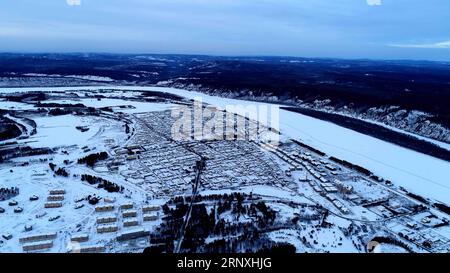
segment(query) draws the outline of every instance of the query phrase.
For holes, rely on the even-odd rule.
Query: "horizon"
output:
[[[229,55],[190,53],[162,53],[140,52],[132,53],[110,52],[100,52],[102,51],[94,52],[50,52],[16,51],[18,52],[6,51],[4,52],[0,51],[0,55],[10,54],[11,55],[50,55],[54,54],[59,55],[113,55],[136,56],[183,56],[198,56],[205,57],[228,58],[289,58],[304,59],[327,60],[354,61],[362,61],[385,62],[425,62],[446,64],[450,64],[450,60],[441,60],[419,59],[394,59],[372,58],[369,57],[365,58],[345,58],[328,56],[318,57],[295,56],[289,55]]]
[[[450,61],[450,25],[447,21],[450,7],[445,0],[422,1],[416,0],[344,0],[339,2],[322,0],[304,0],[300,1],[284,0],[275,1],[271,0],[258,1],[252,0],[205,1],[161,0],[146,1],[142,0],[123,1],[115,0],[68,0],[48,1],[17,0],[0,3],[0,37],[2,41],[0,52],[23,53],[86,53],[186,55],[223,56],[270,56],[316,58],[389,60]]]

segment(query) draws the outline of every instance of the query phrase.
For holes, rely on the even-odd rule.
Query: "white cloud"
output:
[[[395,47],[410,48],[418,48],[437,49],[443,49],[450,48],[450,41],[442,41],[444,42],[431,43],[413,44],[390,44],[389,46]]]
[[[67,5],[72,6],[80,6],[81,4],[81,0],[66,0]]]
[[[368,5],[371,6],[380,6],[382,3],[382,1],[380,0],[366,0]]]

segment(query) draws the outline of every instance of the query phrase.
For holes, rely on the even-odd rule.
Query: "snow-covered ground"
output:
[[[28,110],[35,109],[34,105],[25,103],[17,102],[10,101],[0,100],[0,109],[11,110]]]
[[[23,251],[19,238],[35,234],[57,232],[57,237],[53,240],[54,246],[46,251],[55,252],[66,252],[72,235],[82,233],[89,234],[89,241],[81,245],[84,246],[100,244],[119,252],[129,247],[121,244],[110,246],[111,238],[115,238],[116,233],[99,234],[96,230],[96,218],[112,214],[118,217],[119,232],[129,230],[122,225],[126,219],[120,218],[121,212],[117,207],[122,204],[132,202],[138,212],[137,218],[140,226],[150,230],[160,222],[158,221],[144,222],[140,209],[146,201],[146,193],[141,190],[118,174],[102,174],[102,177],[125,187],[125,194],[119,193],[110,193],[80,180],[80,175],[85,174],[97,175],[94,170],[76,163],[78,159],[87,154],[80,149],[85,144],[92,152],[109,151],[108,147],[115,144],[123,146],[127,139],[122,122],[101,117],[64,115],[56,116],[33,117],[37,124],[37,134],[25,140],[19,140],[29,142],[29,146],[55,148],[57,152],[49,155],[42,155],[16,159],[0,168],[1,187],[17,187],[21,190],[19,195],[9,200],[0,201],[0,207],[6,210],[0,216],[0,236],[9,235],[13,237],[8,240],[0,237],[0,253],[10,252],[15,253]],[[114,199],[115,210],[108,213],[94,212],[94,206],[89,205],[86,200],[80,201],[76,200],[94,194],[100,197]],[[44,208],[49,192],[54,189],[65,189],[62,207],[49,209]],[[49,161],[69,171],[70,177],[55,176],[49,167]],[[86,126],[90,129],[85,132],[78,131],[75,126]],[[29,198],[36,194],[40,199],[32,202]],[[18,206],[12,206],[8,204],[12,200],[18,201]],[[20,207],[24,209],[21,213],[15,213],[14,209]],[[162,200],[152,200],[152,204],[160,205]],[[33,231],[26,231],[24,226],[31,226]],[[104,205],[106,201],[102,200],[99,205]],[[63,149],[57,149],[61,145]],[[80,205],[84,207],[75,208]]]
[[[45,147],[52,148],[62,146],[78,145],[81,147],[87,145],[93,137],[106,129],[115,127],[119,128],[124,124],[102,118],[95,117],[82,117],[71,115],[64,115],[60,116],[46,116],[33,118],[37,126],[37,133],[26,139],[17,141],[20,143],[26,143],[30,146],[36,148]],[[75,127],[80,126],[89,128],[87,132],[82,132]]]
[[[397,185],[402,186],[414,192],[430,198],[436,199],[445,203],[450,203],[450,163],[430,156],[426,155],[362,134],[331,123],[289,111],[279,110],[280,129],[284,137],[299,139],[303,142],[319,149],[326,153],[362,166],[372,171],[376,174],[392,181]],[[179,95],[190,99],[201,98],[203,102],[225,108],[229,105],[235,105],[274,106],[270,104],[222,98],[206,95],[202,93],[172,88],[158,87],[118,86],[107,86],[103,87],[82,87],[30,88],[2,88],[0,92],[49,91],[110,89],[111,90],[158,91]],[[264,119],[259,122],[264,123]]]
[[[76,78],[85,80],[96,81],[106,82],[110,82],[114,81],[114,80],[108,77],[104,77],[88,75],[69,75],[64,77],[71,78]]]
[[[95,76],[91,75],[68,75],[64,76],[57,74],[52,74],[32,73],[26,73],[22,75],[24,76],[33,77],[60,77],[71,78],[87,80],[92,81],[106,82],[110,82],[114,81],[114,80],[108,77]]]

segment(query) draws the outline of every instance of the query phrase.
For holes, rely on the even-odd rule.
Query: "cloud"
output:
[[[388,45],[394,47],[409,48],[415,48],[434,49],[445,49],[450,48],[450,41],[442,41],[444,42],[431,43],[413,44],[390,44]]]
[[[380,6],[382,3],[382,1],[380,0],[366,0],[368,5],[371,6]]]
[[[67,5],[72,6],[80,6],[81,4],[81,0],[66,0]]]

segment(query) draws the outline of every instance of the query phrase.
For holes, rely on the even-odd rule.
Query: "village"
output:
[[[303,143],[300,139],[283,139],[278,143],[266,142],[264,136],[247,139],[249,125],[242,131],[233,131],[230,139],[219,139],[207,136],[200,140],[195,140],[195,135],[180,140],[173,137],[172,126],[175,120],[170,109],[179,105],[193,107],[192,101],[154,96],[144,107],[122,91],[97,92],[72,91],[50,95],[48,99],[53,105],[46,106],[39,98],[39,109],[28,109],[33,100],[16,104],[17,110],[9,110],[8,115],[37,121],[35,128],[37,135],[29,133],[24,139],[2,143],[2,151],[14,146],[35,145],[40,142],[40,132],[48,129],[39,120],[44,110],[65,109],[64,116],[74,123],[68,126],[72,133],[80,135],[73,143],[49,147],[51,143],[43,143],[38,148],[50,148],[51,152],[21,156],[5,155],[0,164],[0,236],[0,252],[141,252],[147,249],[157,249],[165,251],[226,251],[228,245],[241,246],[233,251],[245,252],[250,237],[244,235],[251,230],[254,251],[266,247],[292,246],[295,252],[372,252],[376,251],[421,252],[450,252],[449,215],[418,200],[389,181],[374,175],[361,167],[328,155]],[[196,240],[191,233],[191,227],[202,223],[209,227],[202,235],[202,240]],[[73,109],[75,103],[89,104],[89,111],[79,106]],[[243,117],[235,116],[233,122],[239,122]],[[208,217],[213,219],[206,224],[201,222]]]

